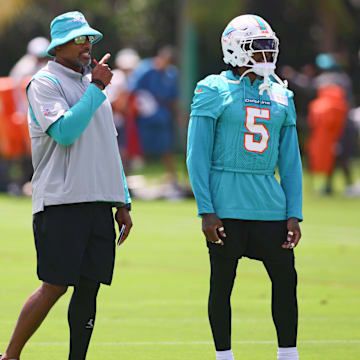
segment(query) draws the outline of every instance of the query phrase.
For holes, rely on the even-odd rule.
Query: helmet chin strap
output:
[[[263,83],[259,85],[259,94],[262,95],[263,95],[264,91],[267,91],[269,96],[270,96],[271,90],[271,86],[269,82],[269,76],[267,75],[264,76],[264,81]]]
[[[253,70],[254,69],[250,68],[243,73],[238,81],[238,83],[240,83],[244,76],[245,76],[249,73],[253,71]]]
[[[264,80],[262,84],[260,84],[259,89],[259,95],[263,95],[264,91],[267,91],[270,96],[271,91],[270,78],[271,75],[282,87],[287,88],[288,84],[287,80],[281,80],[279,76],[274,72],[274,69],[269,69],[268,67],[264,67],[263,70],[264,74],[258,74],[256,75],[262,76]],[[240,83],[245,75],[246,76],[248,73],[253,72],[256,74],[254,71],[253,67],[252,67],[248,69],[241,75],[239,80],[234,81],[234,83],[240,84]]]
[[[266,62],[262,63],[255,63],[253,67],[255,73],[259,75],[259,76],[263,76],[264,80],[262,84],[259,87],[259,94],[262,95],[266,90],[270,96],[270,92],[271,94],[270,76],[272,76],[281,86],[286,88],[287,86],[287,81],[283,82],[275,73],[275,68],[276,68],[274,63],[269,63]]]
[[[274,78],[282,87],[287,88],[288,84],[287,80],[282,81],[279,77],[279,76],[275,74],[275,72],[270,73],[272,74],[265,74],[263,83],[259,86],[259,94],[262,95],[263,95],[264,91],[267,91],[269,96],[270,96],[271,92],[271,88],[269,80],[272,75]]]

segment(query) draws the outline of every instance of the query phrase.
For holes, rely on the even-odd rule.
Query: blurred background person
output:
[[[304,153],[305,143],[308,136],[309,128],[307,120],[309,102],[313,100],[316,96],[316,89],[313,89],[312,82],[318,73],[318,69],[314,63],[309,62],[301,67],[299,71],[295,71],[291,66],[287,65],[283,66],[280,70],[281,75],[290,82],[289,86],[296,91],[296,99],[295,99],[297,114],[297,126],[299,137],[299,144],[302,155]]]
[[[349,115],[349,109],[354,108],[354,100],[352,82],[351,78],[344,70],[335,54],[327,53],[317,55],[316,60],[316,65],[323,71],[316,79],[316,87],[319,88],[329,84],[333,84],[342,88],[343,87],[345,99],[348,105],[348,111],[346,112],[344,124],[342,128],[342,131],[335,146],[335,165],[339,166],[343,173],[347,190],[352,185],[353,181],[352,177],[351,160],[356,154],[357,131],[354,123]],[[325,185],[325,193],[331,193],[331,183],[329,187]],[[331,177],[327,179],[331,182]]]
[[[33,172],[31,160],[31,151],[26,119],[27,109],[27,103],[25,93],[25,89],[32,76],[45,65],[48,59],[46,52],[49,42],[45,37],[37,37],[28,42],[26,54],[17,61],[10,71],[9,76],[0,78],[0,97],[2,102],[7,105],[0,109],[0,140],[2,148],[0,152],[2,156],[0,167],[0,191],[8,192],[14,195],[20,195],[24,192],[29,195],[30,188],[29,183]]]
[[[129,86],[129,79],[133,71],[139,63],[140,59],[139,55],[134,49],[128,48],[124,48],[117,53],[115,60],[115,68],[113,71],[113,77],[107,91],[113,110],[115,126],[118,133],[118,144],[124,165],[128,170],[141,168],[143,164],[142,154],[139,136],[136,123],[136,111],[135,96],[131,92]]]
[[[352,122],[354,124],[355,128],[354,136],[356,136],[356,144],[355,144],[357,151],[359,151],[360,145],[360,107],[357,107],[349,111],[349,118]],[[360,195],[360,179],[354,182],[354,183],[347,187],[345,194],[348,197],[359,197]]]
[[[44,37],[36,37],[29,42],[27,46],[27,53],[17,61],[11,70],[9,75],[15,82],[19,83],[25,78],[33,75],[45,65],[49,58],[47,55],[46,50],[49,44],[49,40]]]
[[[348,116],[348,110],[354,106],[354,102],[351,77],[344,71],[339,60],[340,56],[332,53],[321,53],[316,56],[315,61],[317,69],[317,74],[311,66],[304,67],[300,73],[288,66],[282,68],[282,75],[287,77],[291,85],[305,102],[310,99],[318,99],[309,108],[310,113],[308,117],[309,122],[307,128],[303,125],[305,132],[311,131],[310,135],[308,151],[310,170],[319,169],[323,172],[326,167],[326,182],[322,192],[324,194],[332,194],[331,177],[335,166],[339,166],[344,174],[345,183],[347,189],[352,183],[351,158],[356,155],[356,145],[357,139],[355,123]],[[316,136],[314,133],[314,126],[320,120],[315,120],[319,114],[318,111],[321,107],[324,112],[324,104],[328,103],[329,107],[332,100],[336,101],[333,106],[337,107],[342,96],[339,88],[343,89],[343,99],[347,104],[347,109],[344,122],[340,121],[342,116],[333,114],[331,119],[327,122],[327,126],[335,126],[336,122],[336,128],[332,129],[333,133],[326,143],[330,148],[321,148],[329,157],[331,152],[334,157],[334,161],[330,161],[330,156],[328,159],[329,162],[319,167],[319,162],[323,155],[315,153],[316,146],[313,140],[320,135],[321,127],[316,130]],[[332,90],[320,90],[326,87],[331,87]],[[324,137],[329,128],[324,129]],[[332,143],[336,138],[336,144]],[[333,121],[337,117],[335,123]]]
[[[138,114],[137,121],[142,148],[145,156],[150,157],[160,157],[165,167],[167,182],[173,186],[173,189],[177,190],[176,170],[174,154],[174,137],[175,125],[176,120],[180,118],[180,114],[178,100],[178,70],[175,65],[175,49],[170,46],[165,46],[159,50],[154,58],[150,58],[142,60],[134,73],[132,80],[132,91],[136,94]]]
[[[310,132],[306,148],[309,159],[309,168],[311,173],[315,174],[320,173],[326,176],[325,188],[321,191],[325,194],[331,194],[333,191],[332,180],[337,151],[337,145],[339,140],[343,133],[346,121],[348,110],[348,104],[346,100],[344,89],[340,86],[332,84],[333,85],[321,85],[318,90],[317,98],[309,104],[309,110],[308,119]]]

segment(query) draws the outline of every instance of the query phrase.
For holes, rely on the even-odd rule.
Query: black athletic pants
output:
[[[293,250],[281,248],[281,244],[285,241],[287,232],[286,221],[249,221],[229,219],[222,219],[227,237],[223,239],[225,244],[224,246],[208,243],[211,267],[210,288],[208,307],[209,319],[217,352],[231,349],[231,313],[230,298],[235,279],[238,260],[243,256],[262,261],[272,282],[272,316],[276,328],[279,347],[292,347],[296,346],[298,315],[296,292],[297,276],[294,264],[294,257]]]

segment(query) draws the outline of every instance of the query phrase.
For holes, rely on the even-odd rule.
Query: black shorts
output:
[[[264,261],[293,261],[294,254],[292,249],[284,249],[280,246],[286,241],[287,233],[287,221],[259,221],[230,219],[222,219],[223,225],[227,236],[221,239],[225,242],[223,246],[207,242],[210,254],[216,255],[220,255],[227,258],[238,259],[244,256],[253,259]]]
[[[114,221],[111,204],[100,203],[84,203],[46,206],[44,211],[34,214],[33,221],[33,229],[37,254],[37,273],[40,280],[56,285],[68,286],[77,284],[81,276],[106,284],[110,285],[113,273],[115,254],[115,236]]]

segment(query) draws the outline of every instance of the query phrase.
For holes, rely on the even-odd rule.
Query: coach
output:
[[[47,53],[55,58],[34,76],[27,88],[29,104],[29,128],[32,145],[32,157],[34,172],[32,183],[33,191],[33,226],[37,257],[37,272],[42,284],[27,300],[23,307],[10,342],[2,360],[19,359],[23,347],[42,322],[53,305],[66,291],[68,286],[74,286],[74,291],[69,305],[68,318],[70,329],[70,347],[69,360],[85,359],[95,320],[97,294],[101,283],[110,285],[113,272],[115,249],[115,233],[112,207],[118,207],[115,217],[119,227],[126,226],[122,241],[126,239],[132,225],[130,211],[130,199],[118,149],[111,107],[104,90],[111,80],[112,73],[107,64],[110,54],[106,54],[94,68],[90,69],[92,46],[104,37],[101,33],[91,28],[82,14],[78,12],[69,12],[56,17],[51,24],[51,41]]]

